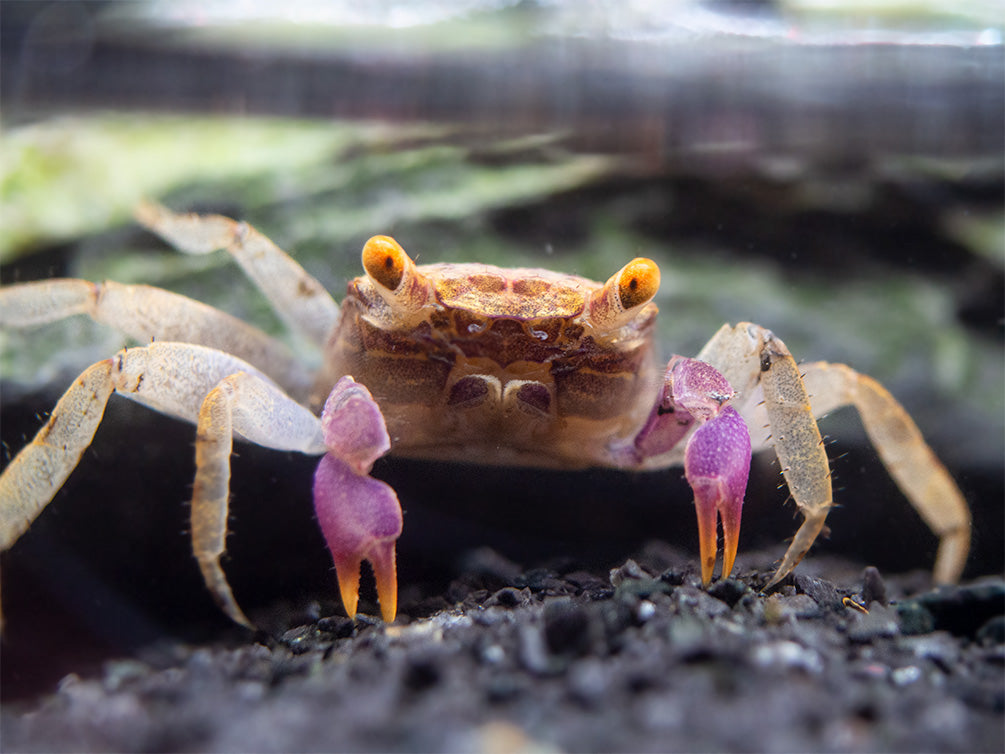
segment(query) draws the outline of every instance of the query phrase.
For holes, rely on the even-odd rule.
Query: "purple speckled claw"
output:
[[[374,462],[391,447],[383,416],[367,389],[348,377],[343,377],[335,386],[325,404],[321,420],[328,453],[321,459],[314,478],[314,498],[316,515],[333,557],[343,603],[348,615],[354,618],[357,608],[360,568],[363,560],[368,560],[372,566],[383,619],[392,623],[396,614],[397,588],[395,561],[395,542],[402,530],[402,514],[396,494],[391,487],[368,476]]]
[[[732,569],[737,549],[742,505],[749,473],[751,445],[748,429],[742,418],[728,403],[735,393],[726,379],[708,363],[675,355],[669,362],[659,400],[629,449],[621,451],[626,459],[636,463],[671,450],[690,432],[696,422],[701,425],[692,433],[685,449],[685,474],[694,492],[699,531],[699,544],[703,583],[710,583],[717,555],[717,516],[722,520],[724,545],[722,576],[727,577]]]
[[[688,442],[685,452],[685,475],[694,492],[699,532],[699,548],[703,583],[708,584],[711,580],[717,554],[717,514],[721,518],[723,534],[723,554],[722,577],[727,577],[731,573],[738,545],[742,505],[748,479],[751,456],[751,443],[747,427],[741,416],[728,405],[717,415],[698,428]]]

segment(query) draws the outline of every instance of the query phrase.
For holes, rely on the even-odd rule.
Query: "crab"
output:
[[[874,447],[906,497],[940,540],[933,573],[936,582],[956,582],[964,567],[970,543],[970,515],[964,497],[904,409],[878,382],[844,365],[820,362],[797,365],[783,342],[766,328],[750,323],[723,326],[694,359],[675,355],[664,365],[656,359],[653,342],[660,269],[648,258],[633,259],[603,283],[543,269],[506,269],[475,263],[418,265],[388,236],[371,237],[362,250],[363,275],[351,281],[341,306],[293,259],[250,225],[220,216],[178,214],[151,202],[137,208],[137,220],[184,253],[204,254],[226,249],[271,303],[284,323],[323,349],[323,366],[311,374],[281,342],[224,312],[171,292],[147,286],[57,278],[0,288],[0,327],[25,328],[83,313],[141,342],[87,368],[66,391],[35,438],[13,459],[0,478],[0,551],[11,547],[61,487],[90,443],[113,392],[196,425],[196,470],[191,503],[191,543],[207,587],[223,611],[238,624],[253,626],[232,593],[221,565],[227,532],[230,461],[234,437],[275,449],[322,456],[312,484],[316,516],[332,555],[342,602],[350,618],[356,614],[361,564],[370,562],[384,621],[395,620],[397,595],[395,544],[403,525],[396,491],[369,475],[375,460],[386,453],[485,464],[574,468],[601,466],[643,470],[681,465],[695,496],[702,582],[711,583],[718,557],[719,521],[722,531],[721,578],[732,573],[752,452],[772,448],[803,521],[766,586],[774,586],[796,567],[820,533],[833,502],[828,461],[816,419],[844,405],[855,405]]]

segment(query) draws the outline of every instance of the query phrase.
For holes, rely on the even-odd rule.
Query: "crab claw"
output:
[[[703,584],[708,584],[711,580],[717,555],[717,513],[722,522],[723,536],[723,555],[722,578],[727,577],[732,571],[738,544],[742,505],[748,478],[751,456],[751,443],[747,427],[741,416],[730,406],[726,406],[720,413],[697,428],[689,440],[685,450],[685,474],[694,493],[699,533],[699,546]]]
[[[389,449],[390,445],[382,415],[366,388],[345,376],[337,384],[328,398],[322,416],[322,428],[329,451],[321,460],[315,473],[313,490],[316,515],[333,558],[343,604],[349,617],[355,616],[358,599],[360,569],[363,559],[370,562],[374,574],[383,620],[391,623],[396,616],[397,588],[395,561],[395,542],[402,530],[402,514],[396,494],[390,486],[367,475],[374,461]]]

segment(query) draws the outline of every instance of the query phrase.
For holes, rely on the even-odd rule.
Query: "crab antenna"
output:
[[[424,276],[418,272],[413,261],[398,243],[390,236],[374,236],[367,241],[362,252],[362,263],[368,279],[372,282],[377,293],[397,315],[414,313],[424,308],[429,298],[430,286]]]
[[[606,282],[603,287],[594,292],[591,296],[588,308],[593,326],[601,331],[611,331],[623,326],[633,319],[643,306],[651,301],[657,293],[660,282],[660,271],[655,262],[646,258],[636,258],[626,265]]]

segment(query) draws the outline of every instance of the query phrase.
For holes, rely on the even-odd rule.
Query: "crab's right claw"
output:
[[[328,452],[321,460],[314,477],[314,498],[316,515],[333,557],[343,603],[348,615],[354,618],[357,606],[360,568],[363,560],[368,560],[373,570],[383,619],[391,623],[396,616],[397,588],[395,564],[395,542],[402,530],[402,514],[396,494],[392,488],[368,475],[374,461],[389,449],[390,443],[382,415],[366,388],[347,377],[342,377],[328,398],[322,416],[322,425]]]
[[[699,532],[699,547],[703,585],[711,581],[717,554],[717,515],[721,519],[723,534],[723,553],[722,578],[728,577],[732,570],[737,551],[742,505],[748,479],[751,456],[751,444],[748,430],[741,416],[731,406],[726,406],[719,415],[698,427],[688,442],[685,452],[685,474],[694,493]]]

